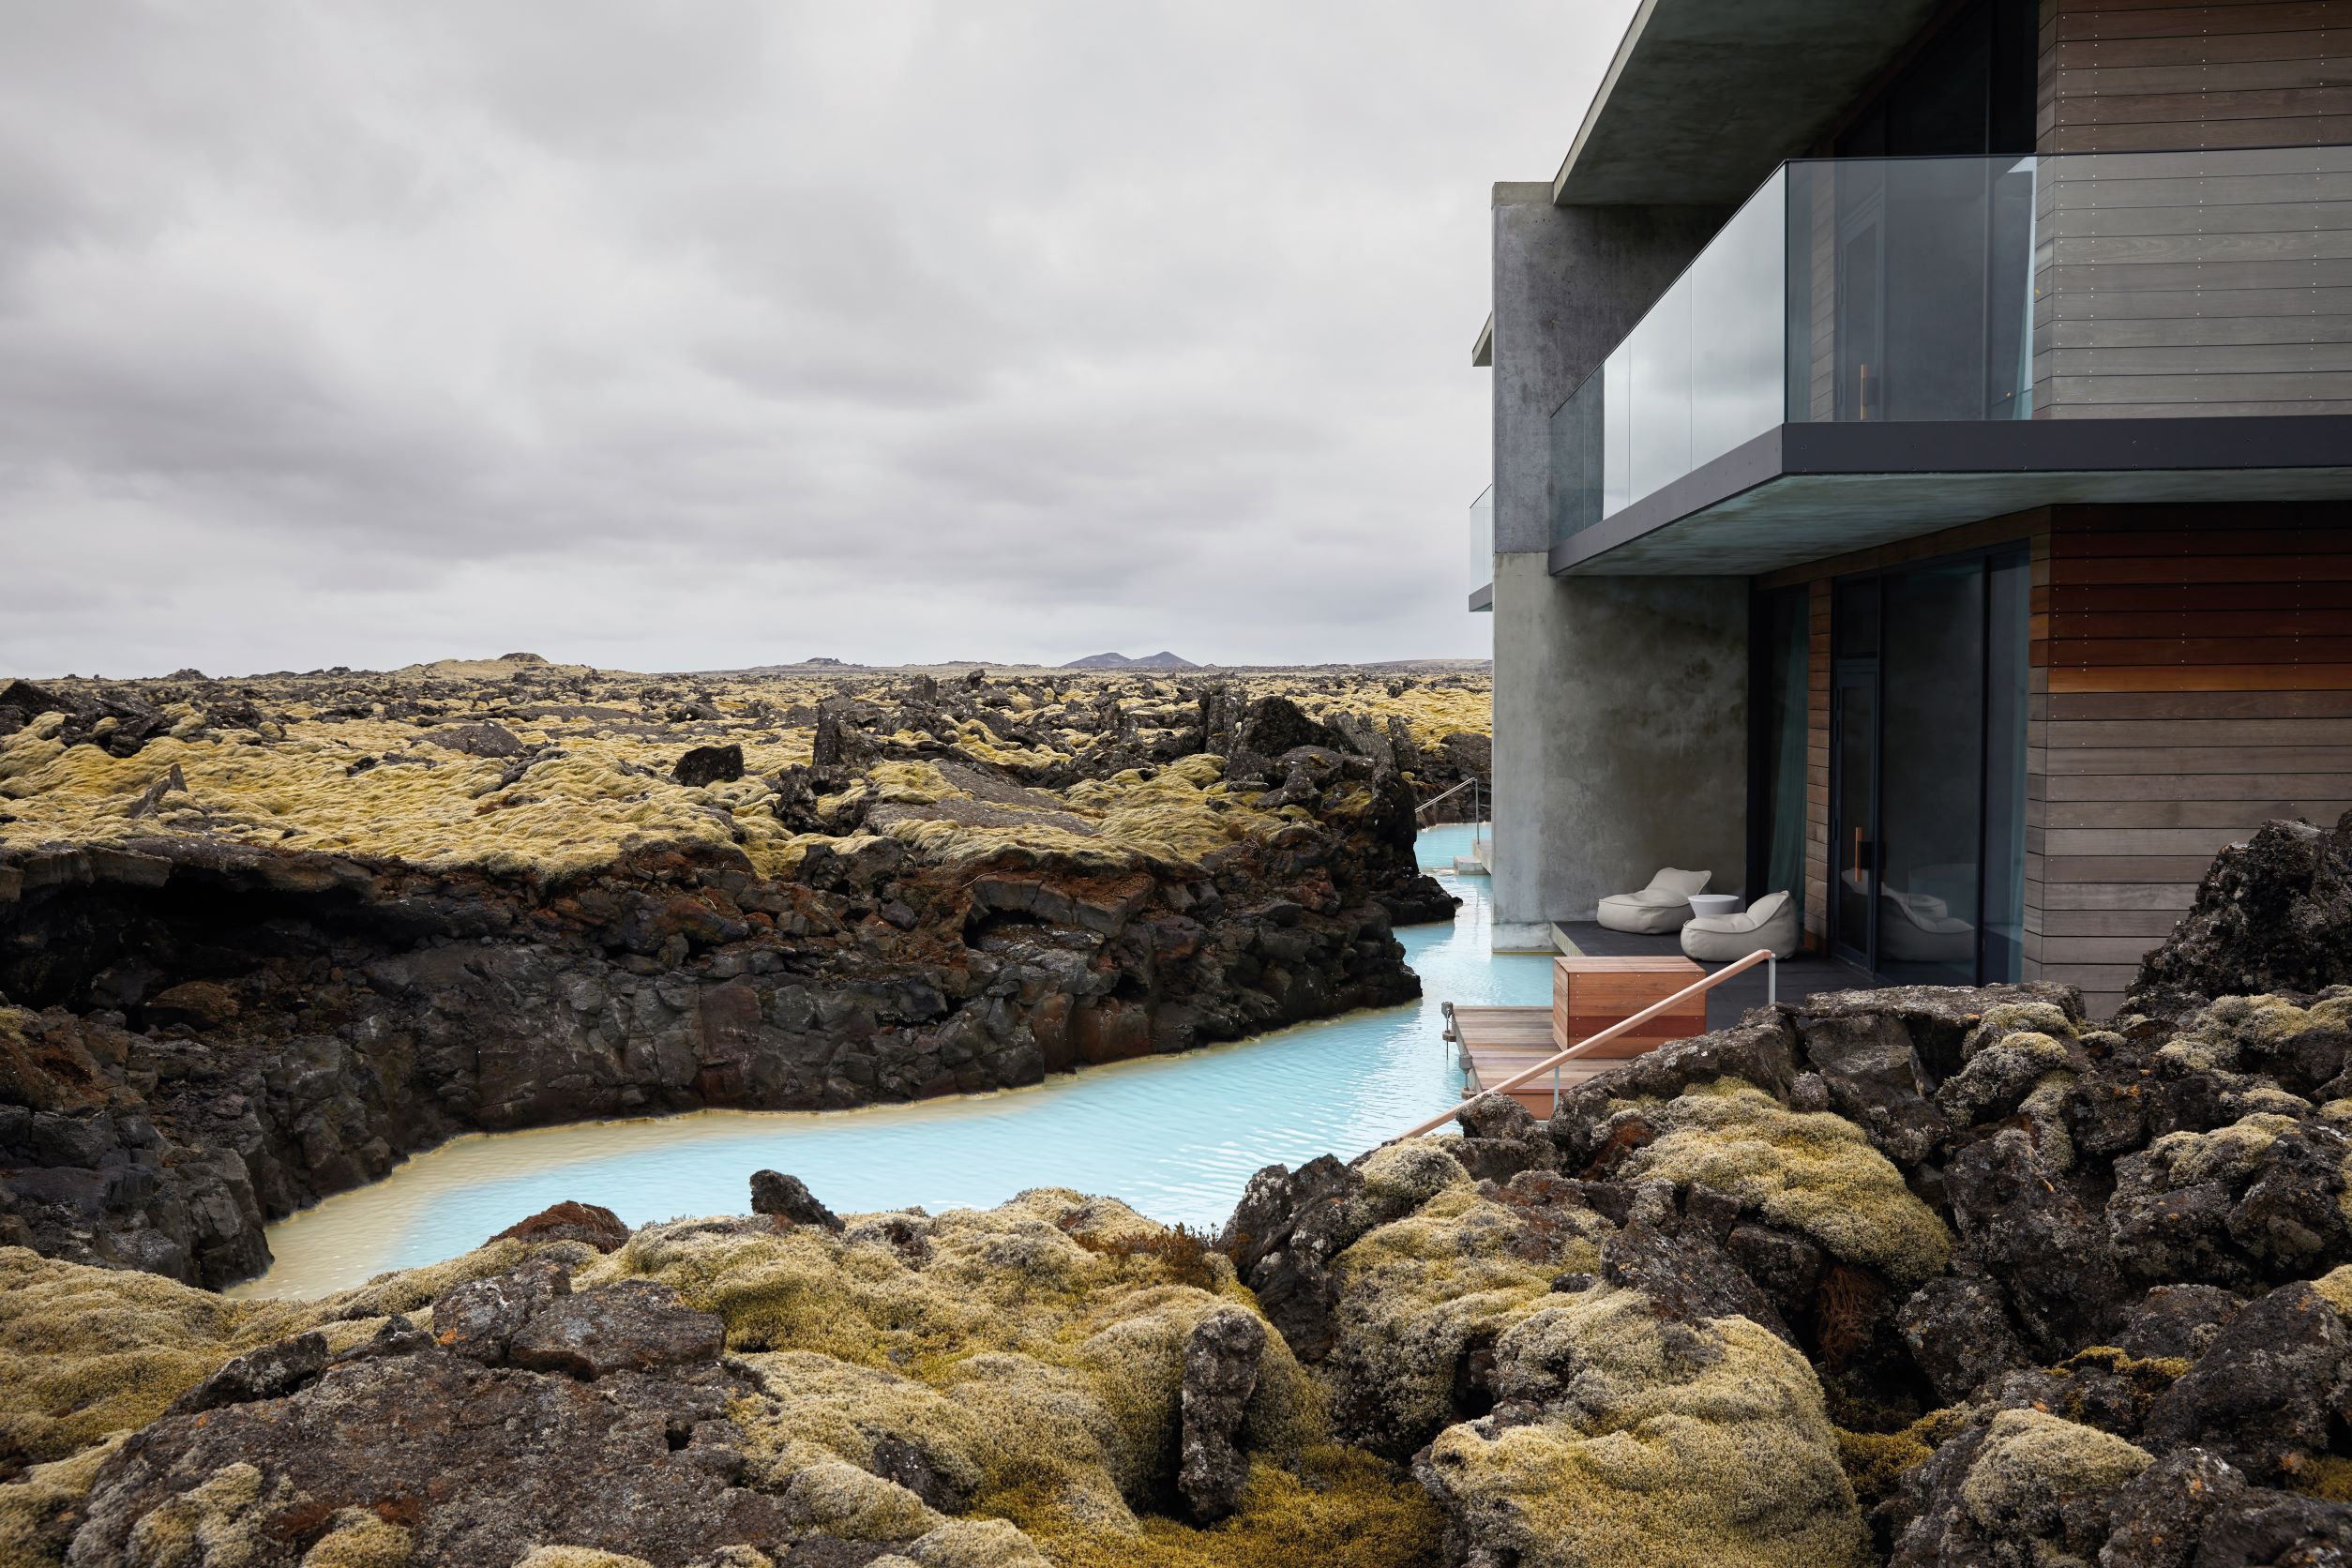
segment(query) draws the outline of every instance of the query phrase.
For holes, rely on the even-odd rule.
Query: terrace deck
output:
[[[1548,1058],[1569,1043],[1555,1006],[1454,1005],[1449,1038],[1464,1078],[1463,1096],[1466,1100]],[[1760,967],[1736,976],[1704,996],[1705,1017],[1702,1024],[1694,1006],[1613,1044],[1608,1054],[1564,1063],[1558,1071],[1557,1092],[1564,1093],[1585,1080],[1668,1040],[1734,1024],[1744,1011],[1765,1002],[1766,975]],[[1681,957],[1674,936],[1633,936],[1606,930],[1589,922],[1555,927],[1575,947],[1589,971],[1606,971],[1606,960],[1669,960]],[[1779,964],[1777,993],[1782,1003],[1798,1003],[1818,992],[1876,988],[1879,982],[1863,971],[1821,955],[1805,954]],[[1651,998],[1630,997],[1577,1006],[1576,1034],[1590,1033],[1636,1011]],[[1554,1074],[1547,1074],[1509,1093],[1540,1120],[1550,1116],[1555,1091]],[[1711,973],[1722,965],[1694,965]],[[1667,989],[1687,982],[1677,978]]]

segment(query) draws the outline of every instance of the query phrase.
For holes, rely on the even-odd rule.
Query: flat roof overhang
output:
[[[1563,205],[1627,204],[1735,204],[1750,194],[1780,160],[1802,153],[1831,128],[1831,121],[1892,62],[1935,12],[1940,0],[1641,0],[1553,184],[1553,201]]]
[[[2023,420],[1994,422],[1818,423],[1778,426],[1551,548],[1548,565],[1555,575],[1753,575],[1890,543],[1990,517],[2046,505],[2251,502],[2352,498],[2352,415]]]

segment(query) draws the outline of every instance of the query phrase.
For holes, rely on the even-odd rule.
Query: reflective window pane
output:
[[[1897,983],[1970,984],[1978,960],[1984,662],[1984,568],[1980,559],[1892,572],[1883,580],[1881,779],[1877,969]]]

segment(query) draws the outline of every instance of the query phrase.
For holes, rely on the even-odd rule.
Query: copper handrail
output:
[[[1774,965],[1769,995],[1776,1001],[1776,955],[1769,948],[1758,949],[1591,1036],[1497,1084],[1482,1087],[1481,1093],[1504,1093],[1621,1035],[1647,1020],[1763,961]],[[1423,1135],[1455,1118],[1461,1109],[1458,1106],[1387,1140],[1393,1142]]]

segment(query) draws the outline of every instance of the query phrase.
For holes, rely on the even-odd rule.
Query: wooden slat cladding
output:
[[[2137,952],[2162,938],[2193,900],[2195,883],[2213,852],[2279,815],[2330,822],[2352,802],[2352,506],[2320,504],[2051,508],[2047,617],[2036,623],[2031,662],[2046,691],[2028,728],[2028,972],[2083,986],[2096,1010],[2114,1006],[2134,969]]]
[[[2090,153],[2163,149],[2313,147],[2352,141],[2352,0],[2231,0],[2227,3],[2169,4],[2154,0],[2043,0],[2038,117],[2041,152]]]
[[[2352,0],[2043,0],[2037,135],[2040,153],[2078,155],[2047,164],[2036,186],[2034,414],[2043,419],[2352,413]]]

